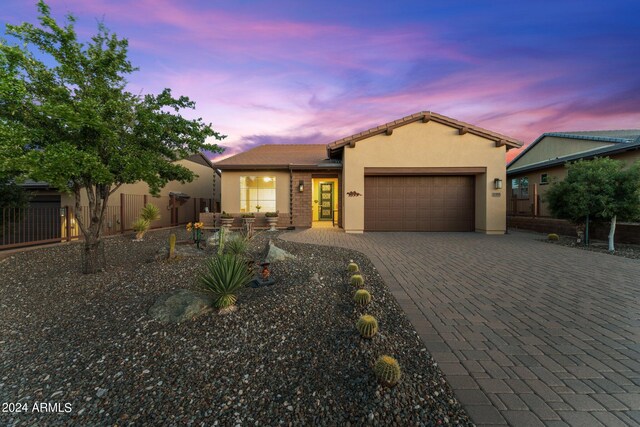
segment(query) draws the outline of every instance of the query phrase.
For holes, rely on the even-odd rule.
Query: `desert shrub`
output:
[[[213,294],[215,307],[220,308],[225,308],[234,305],[237,300],[236,293],[242,288],[253,278],[247,268],[246,261],[241,258],[231,254],[217,255],[208,260],[205,265],[205,271],[200,277],[200,282],[205,290]]]
[[[383,355],[374,363],[374,372],[379,382],[384,386],[391,387],[397,384],[401,377],[401,370],[397,360],[392,357],[387,355]]]
[[[559,236],[558,235],[554,233],[550,233],[549,235],[548,233],[547,239],[550,241],[557,241],[559,240]]]
[[[358,272],[359,270],[359,268],[357,264],[353,262],[350,262],[348,266],[348,272],[353,273]]]

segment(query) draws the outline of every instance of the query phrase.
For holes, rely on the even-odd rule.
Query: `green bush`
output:
[[[361,305],[366,305],[370,303],[372,299],[372,298],[371,294],[366,290],[364,289],[360,289],[355,292],[354,296],[354,300],[356,304]]]
[[[230,254],[238,256],[244,255],[247,250],[248,244],[248,240],[243,237],[235,237],[235,238],[228,240],[225,245],[225,251]]]
[[[225,308],[234,305],[237,300],[237,292],[246,285],[252,278],[252,274],[248,271],[246,261],[241,258],[231,254],[223,254],[221,255],[216,255],[206,262],[206,269],[200,278],[200,282],[204,289],[214,295],[214,305],[218,308]]]
[[[278,217],[279,213],[278,211],[274,212],[267,212],[265,213],[265,217]]]
[[[549,241],[557,241],[559,240],[559,236],[558,235],[554,233],[549,233],[547,237]]]
[[[401,377],[401,370],[397,360],[390,356],[384,355],[379,357],[374,366],[374,372],[379,382],[384,386],[391,387],[397,384]]]
[[[360,334],[364,338],[372,338],[378,331],[378,325],[377,321],[374,316],[368,315],[362,315],[356,323],[356,327]]]

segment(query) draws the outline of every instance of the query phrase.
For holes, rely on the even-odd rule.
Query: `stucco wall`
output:
[[[180,192],[188,194],[192,198],[201,198],[210,199],[214,198],[214,189],[213,185],[214,181],[214,170],[209,167],[187,160],[175,162],[188,168],[198,175],[192,182],[183,184],[177,181],[170,181],[160,192],[160,196],[168,196],[170,192]],[[116,206],[120,205],[120,194],[126,194],[141,195],[150,194],[148,186],[145,182],[140,181],[136,183],[123,185],[110,196],[108,206]],[[62,206],[75,204],[75,200],[73,195],[66,195],[62,194]],[[81,206],[88,206],[88,198],[83,190],[81,200]]]
[[[230,213],[240,213],[240,176],[271,176],[275,177],[276,183],[276,208],[281,213],[289,213],[290,183],[290,176],[289,172],[277,171],[270,171],[223,171],[221,178],[221,210]]]
[[[382,134],[357,142],[354,148],[345,147],[343,162],[343,191],[344,211],[343,225],[346,232],[362,232],[364,228],[364,198],[368,195],[364,194],[364,167],[486,167],[486,174],[476,175],[475,227],[477,231],[489,233],[504,233],[506,226],[505,186],[502,190],[494,190],[494,178],[505,180],[505,147],[496,147],[495,142],[469,133],[460,136],[457,129],[431,121],[427,123],[416,122],[394,129],[393,134],[389,136]],[[347,197],[346,193],[357,190],[364,197]],[[499,193],[501,197],[493,197],[492,193]]]
[[[600,141],[580,140],[569,138],[564,138],[548,136],[539,142],[524,155],[510,166],[510,168],[515,168],[567,155],[602,147],[614,144]]]

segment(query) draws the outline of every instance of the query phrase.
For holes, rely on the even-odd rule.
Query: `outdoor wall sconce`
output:
[[[299,192],[303,192],[304,190],[304,182],[305,181],[301,180],[299,182],[299,188],[298,186]]]
[[[497,178],[495,179],[494,180],[494,188],[497,189],[502,189],[503,183],[501,179]]]

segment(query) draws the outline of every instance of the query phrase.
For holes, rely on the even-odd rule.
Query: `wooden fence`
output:
[[[84,225],[89,223],[89,206],[83,206],[77,211],[72,206],[40,207],[31,206],[26,208],[4,208],[0,210],[0,250],[66,241],[83,238],[76,218],[82,219]],[[150,203],[159,208],[161,217],[152,223],[152,228],[170,227],[197,221],[200,213],[214,208],[214,199],[192,198],[180,201],[170,196],[154,197],[147,195],[139,195],[121,194],[120,200],[115,200],[117,204],[107,206],[102,227],[102,235],[107,236],[126,232],[131,230],[131,226],[146,203]]]

